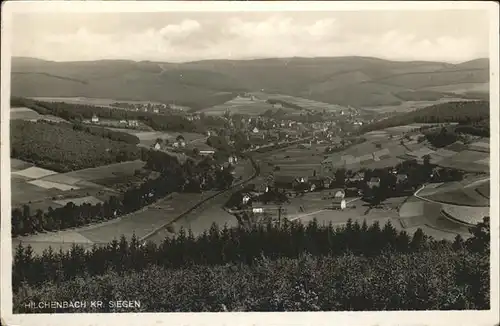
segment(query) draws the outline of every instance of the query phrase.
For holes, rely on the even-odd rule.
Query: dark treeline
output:
[[[69,121],[81,121],[84,119],[89,119],[95,114],[102,119],[121,120],[138,120],[156,130],[163,131],[190,132],[196,132],[203,133],[212,128],[225,128],[225,121],[219,117],[207,116],[203,114],[200,115],[200,120],[195,121],[191,121],[183,114],[175,112],[164,112],[160,114],[148,112],[135,111],[115,108],[81,104],[73,104],[61,102],[46,102],[17,97],[11,97],[11,107],[27,107],[43,115],[52,115],[57,116]]]
[[[455,127],[455,132],[459,133],[463,133],[470,134],[475,136],[484,137],[490,137],[490,125],[489,120],[484,119],[486,120],[480,120],[480,121],[469,124],[460,123],[459,125]]]
[[[111,140],[124,142],[135,145],[140,143],[140,139],[136,136],[125,132],[111,130],[107,128],[88,125],[86,125],[79,123],[73,123],[73,129],[83,131],[90,134],[110,139]]]
[[[460,135],[455,132],[454,128],[446,128],[444,127],[437,130],[428,131],[424,133],[425,137],[433,147],[440,148],[445,147],[454,143],[460,139]],[[466,126],[463,126],[462,128],[462,129]]]
[[[57,116],[69,121],[80,121],[83,119],[89,119],[95,114],[102,119],[125,120],[133,119],[142,121],[156,130],[194,132],[198,130],[194,123],[183,116],[178,114],[157,114],[146,112],[133,111],[121,109],[80,104],[72,104],[61,102],[45,102],[22,98],[11,98],[11,106],[23,106],[34,110],[43,115],[52,115]]]
[[[233,181],[232,175],[225,169],[221,171],[204,159],[197,164],[189,160],[182,166],[175,157],[171,156],[164,152],[142,149],[142,159],[146,161],[146,168],[162,173],[157,179],[147,179],[139,186],[128,189],[121,198],[112,196],[102,204],[99,203],[95,205],[87,204],[77,206],[71,202],[62,207],[54,209],[50,207],[46,212],[38,210],[32,214],[28,205],[24,205],[22,210],[18,208],[12,210],[12,236],[36,233],[34,232],[61,230],[66,228],[83,226],[93,222],[97,222],[112,219],[133,212],[158,200],[173,192],[183,191],[188,192],[199,192],[206,189],[223,189],[229,187]]]
[[[472,124],[479,121],[489,119],[489,101],[465,101],[463,102],[450,102],[433,105],[425,108],[406,113],[404,113],[363,126],[359,131],[361,133],[414,123],[443,123],[458,122],[464,124]]]
[[[135,145],[121,141],[116,141],[97,135],[98,131],[85,131],[72,128],[70,124],[46,122],[33,122],[14,119],[11,123],[11,157],[34,163],[40,167],[60,172],[65,172],[115,163],[119,162],[137,160],[140,156],[140,149]]]
[[[60,300],[66,291],[86,291],[82,288],[94,287],[93,295],[98,295],[107,300],[113,300],[123,292],[135,300],[140,291],[118,285],[129,282],[129,277],[135,273],[146,275],[134,287],[154,286],[156,295],[141,296],[141,300],[150,309],[158,299],[157,295],[168,296],[182,293],[187,297],[180,300],[187,305],[171,308],[177,303],[165,298],[160,304],[176,311],[202,311],[223,309],[220,304],[230,305],[230,310],[311,310],[311,305],[319,305],[314,310],[416,309],[458,308],[467,309],[489,309],[489,218],[485,217],[484,221],[471,231],[474,235],[466,241],[458,235],[453,242],[435,240],[427,236],[419,229],[411,236],[403,231],[399,232],[389,223],[382,227],[377,223],[371,225],[348,222],[344,227],[319,226],[315,220],[305,226],[300,223],[284,221],[281,225],[257,225],[251,228],[218,229],[216,225],[198,238],[181,230],[175,238],[167,239],[158,246],[149,242],[143,247],[134,236],[129,242],[123,237],[107,245],[86,250],[75,244],[69,252],[46,250],[41,256],[34,256],[31,247],[18,246],[14,255],[13,274],[13,290],[18,311],[25,311],[22,301],[32,299],[43,293],[57,293]],[[234,286],[235,279],[220,288],[215,297],[205,295],[203,291],[216,279],[225,279],[218,271],[224,266],[247,282],[240,285],[245,294],[243,307],[235,306],[227,296],[233,291],[240,292]],[[295,287],[300,290],[288,305],[272,304],[267,300],[267,305],[260,306],[251,303],[269,296],[277,301]],[[163,277],[161,271],[176,274],[174,287],[157,286]],[[107,282],[108,290],[98,286],[111,275],[122,282]],[[299,268],[275,265],[288,260]],[[304,254],[313,257],[311,264],[304,264]],[[282,285],[291,283],[283,288],[271,284],[277,282]],[[329,260],[328,269],[321,265]],[[320,293],[308,293],[310,289]],[[82,287],[75,284],[87,284]]]

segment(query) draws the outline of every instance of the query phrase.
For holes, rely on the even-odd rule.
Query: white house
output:
[[[153,111],[155,113],[159,113],[159,109],[158,108],[154,108]]]
[[[93,122],[91,123],[98,123],[99,122],[99,118],[94,114],[92,117],[91,121]]]
[[[161,147],[160,143],[157,142],[154,146],[154,147],[156,150],[160,150],[161,148]]]
[[[333,189],[332,194],[333,192],[333,197],[339,199],[344,199],[345,197],[345,191],[342,189]]]
[[[334,198],[332,202],[332,207],[333,209],[342,210],[346,208],[346,203],[345,199],[341,198]]]
[[[232,155],[230,157],[229,155],[228,162],[228,163],[232,164],[236,164],[238,160],[236,156]]]
[[[128,120],[128,126],[133,127],[137,127],[138,125],[138,121],[136,120]]]
[[[248,194],[244,194],[242,199],[242,203],[245,205],[248,204],[249,200],[250,202],[251,196]]]
[[[200,155],[213,155],[215,152],[215,150],[211,149],[203,149],[205,150],[200,150]]]
[[[252,131],[254,133],[258,133],[259,131],[260,130],[256,127],[254,127]]]

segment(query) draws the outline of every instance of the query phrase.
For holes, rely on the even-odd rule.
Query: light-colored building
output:
[[[333,209],[342,210],[346,209],[347,205],[345,199],[341,198],[334,198],[332,201],[332,207]]]
[[[128,126],[133,127],[137,127],[139,125],[137,120],[128,120]]]
[[[97,115],[94,114],[92,117],[91,121],[93,122],[91,123],[98,123],[99,121],[99,117],[98,119]]]

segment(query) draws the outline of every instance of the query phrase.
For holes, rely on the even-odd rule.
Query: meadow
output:
[[[243,97],[236,97],[222,104],[220,104],[201,110],[204,114],[211,115],[223,115],[227,110],[232,114],[259,115],[260,115],[273,108],[271,104],[266,103],[266,101],[261,99],[254,99]]]
[[[334,104],[317,101],[304,98],[287,95],[281,94],[269,94],[258,92],[253,94],[257,96],[257,97],[266,100],[278,100],[286,102],[300,107],[306,110],[320,112],[326,111],[327,112],[339,112],[346,109],[346,107]]]
[[[135,171],[143,168],[145,163],[139,160],[108,165],[64,173],[59,173],[50,170],[34,167],[29,163],[16,159],[11,159],[12,170],[11,175],[11,187],[12,207],[19,207],[27,203],[33,212],[39,209],[45,211],[50,207],[55,208],[63,206],[70,201],[77,205],[88,203],[102,202],[111,196],[116,194],[123,182],[127,183],[136,181],[140,178],[135,176]]]
[[[28,108],[20,107],[22,108],[11,108],[10,113],[10,120],[35,120],[40,119],[41,115],[35,111]]]
[[[63,102],[71,104],[79,104],[92,105],[106,107],[112,107],[117,108],[111,105],[117,102],[123,103],[138,104],[149,104],[147,103],[156,104],[162,104],[158,102],[149,101],[125,100],[121,100],[102,98],[77,97],[29,97],[32,99],[40,101],[49,102]]]

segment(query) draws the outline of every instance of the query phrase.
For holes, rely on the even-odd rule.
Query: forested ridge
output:
[[[362,310],[489,309],[489,217],[471,231],[473,236],[465,241],[458,235],[454,242],[433,240],[419,229],[412,236],[403,231],[399,232],[389,223],[382,227],[377,223],[371,225],[348,222],[344,227],[321,226],[314,220],[305,226],[300,223],[286,221],[280,225],[257,225],[251,228],[219,229],[216,225],[196,239],[191,233],[180,230],[179,234],[157,246],[149,242],[143,247],[134,236],[129,242],[124,237],[105,246],[87,250],[75,245],[70,252],[46,250],[41,256],[34,256],[30,247],[18,246],[14,255],[13,274],[14,312],[27,312],[24,302],[39,301],[86,299],[115,300],[125,297],[130,300],[140,300],[141,306],[137,311],[283,311]],[[93,311],[88,307],[82,310],[61,310],[60,312]],[[43,312],[58,312],[46,308]]]
[[[40,167],[60,172],[65,172],[115,163],[139,159],[141,151],[133,144],[102,137],[97,130],[86,132],[77,128],[73,128],[69,125],[49,122],[34,122],[19,120],[13,120],[11,124],[11,157],[34,163]]]
[[[160,114],[148,112],[135,111],[116,108],[98,106],[81,104],[73,104],[61,102],[47,102],[18,97],[13,97],[11,100],[11,107],[27,107],[43,115],[53,115],[73,122],[85,119],[91,119],[94,114],[102,119],[121,120],[138,120],[149,126],[155,130],[162,131],[191,132],[203,132],[212,126],[221,127],[222,120],[212,117],[203,117],[203,121],[191,121],[187,119],[185,115],[174,112],[167,112]]]
[[[485,120],[489,120],[489,101],[458,101],[438,104],[406,113],[399,114],[364,126],[359,129],[361,133],[397,126],[415,123],[442,123],[457,122],[463,124],[473,124]]]

